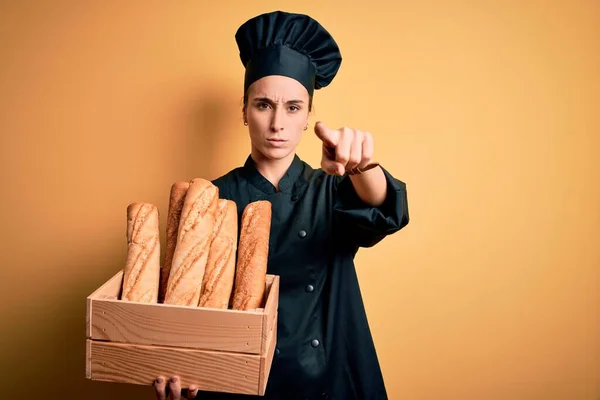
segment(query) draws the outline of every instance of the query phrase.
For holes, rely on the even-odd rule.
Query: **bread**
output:
[[[158,290],[160,274],[160,251],[159,228],[159,214],[156,205],[145,203],[132,203],[127,208],[127,241],[128,247],[126,265],[124,269],[124,273],[121,297],[122,300],[150,303],[156,303],[158,298]]]
[[[217,210],[218,188],[209,181],[199,178],[191,181],[185,197],[178,230],[177,242],[170,271],[164,303],[178,305],[197,306],[201,295],[202,283],[211,243]]]
[[[161,276],[159,290],[158,302],[163,303],[165,298],[173,257],[177,242],[178,229],[185,198],[187,192],[190,184],[189,182],[177,182],[172,185],[170,193],[169,206],[167,218],[165,255],[164,264],[161,270]]]
[[[198,305],[204,307],[227,309],[232,293],[235,273],[238,227],[237,206],[233,201],[222,199],[218,199],[217,214],[213,232],[213,238],[207,262],[203,281],[201,298]]]
[[[240,232],[240,239],[236,272],[232,308],[236,310],[248,310],[261,307],[263,300],[265,289],[272,212],[271,203],[267,201],[256,201],[247,205],[243,211]]]

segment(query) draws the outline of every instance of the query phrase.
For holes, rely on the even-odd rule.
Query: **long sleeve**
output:
[[[336,214],[340,234],[355,245],[361,247],[372,247],[385,237],[398,231],[408,224],[409,218],[406,184],[392,176],[387,170],[382,167],[387,183],[387,195],[383,204],[378,207],[373,207],[366,204],[360,199],[356,193],[349,177],[338,177],[334,208],[334,214]]]

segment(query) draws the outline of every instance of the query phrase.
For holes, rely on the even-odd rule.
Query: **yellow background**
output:
[[[44,1],[4,2],[0,7],[0,203],[2,273],[0,310],[2,397],[86,399],[152,399],[152,388],[85,381],[85,297],[125,264],[126,206],[133,201],[154,202],[160,209],[163,234],[171,183],[201,177],[213,179],[244,162],[250,145],[241,117],[243,71],[234,39],[235,29],[249,17],[287,5],[287,11],[309,13],[325,25],[339,43],[345,60],[331,87],[316,93],[312,123],[321,120],[331,127],[349,126],[373,132],[376,158],[409,187],[410,226],[371,249],[360,251],[357,262],[365,303],[391,399],[479,400],[598,399],[600,395],[600,199],[600,129],[600,4],[596,1],[513,1],[333,2],[306,0],[299,2],[172,1]],[[320,143],[309,129],[298,150],[301,157],[318,168],[320,160]]]

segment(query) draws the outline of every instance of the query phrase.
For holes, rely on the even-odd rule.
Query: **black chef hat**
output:
[[[260,78],[271,75],[283,75],[295,79],[305,86],[308,92],[312,96],[314,90],[325,87],[332,81],[340,67],[342,59],[338,46],[331,35],[314,19],[306,15],[278,11],[255,16],[240,26],[235,36],[240,53],[241,60],[246,69],[244,84],[244,94],[251,84]]]

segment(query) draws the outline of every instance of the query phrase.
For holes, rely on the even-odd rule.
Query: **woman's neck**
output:
[[[256,149],[252,148],[251,156],[259,173],[266,179],[279,191],[279,182],[286,173],[293,161],[296,153],[294,151],[284,158],[280,159],[268,159]]]

